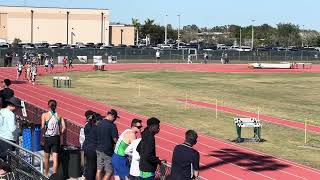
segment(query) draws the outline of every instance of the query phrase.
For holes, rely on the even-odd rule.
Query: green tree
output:
[[[136,19],[132,18],[132,24],[135,28],[136,33],[135,38],[136,36],[136,45],[138,45],[139,41],[139,30],[141,25],[138,19]]]
[[[300,45],[302,41],[301,42],[301,37],[299,33],[300,31],[299,26],[295,25],[291,23],[279,23],[277,26],[277,37],[278,41],[277,43],[278,45],[287,47],[290,46]]]
[[[23,42],[18,38],[14,38],[13,43],[12,42],[13,47],[17,47],[19,43]]]

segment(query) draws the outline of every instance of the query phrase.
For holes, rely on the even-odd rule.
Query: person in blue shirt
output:
[[[197,140],[198,136],[196,132],[192,130],[188,130],[185,134],[185,141],[183,144],[177,145],[174,149],[172,159],[172,163],[170,180],[191,180],[196,179],[199,175],[199,161],[200,159],[199,152],[192,147],[197,143]]]
[[[100,120],[97,124],[97,147],[96,151],[97,155],[97,168],[96,179],[102,180],[109,180],[111,177],[113,173],[112,158],[112,156],[114,152],[114,147],[118,139],[118,131],[116,125],[113,123],[115,122],[117,118],[119,118],[117,111],[113,109],[107,112],[107,114],[106,119],[104,119]],[[102,173],[104,170],[105,174],[102,178]]]

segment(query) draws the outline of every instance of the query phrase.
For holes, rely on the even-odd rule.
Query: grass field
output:
[[[318,92],[320,88],[320,75],[315,73],[295,74],[252,74],[187,72],[169,70],[151,71],[135,70],[127,71],[120,71],[66,73],[73,78],[74,88],[64,89],[66,91],[87,97],[98,101],[117,106],[142,115],[158,117],[162,120],[183,127],[195,129],[200,132],[223,139],[234,139],[236,135],[235,126],[233,120],[234,115],[220,112],[217,120],[215,117],[215,111],[191,106],[186,106],[182,103],[177,102],[176,99],[180,98],[184,99],[187,93],[188,98],[213,103],[218,99],[219,104],[249,111],[256,111],[260,106],[260,113],[302,122],[306,120],[311,124],[320,125],[320,96]],[[262,136],[266,141],[262,143],[247,143],[242,145],[280,157],[302,163],[320,169],[320,148],[301,148],[304,143],[304,131],[267,123],[263,123]],[[308,146],[320,146],[320,135],[308,133]],[[51,85],[52,77],[41,77],[41,82]],[[251,136],[251,130],[247,129],[244,135]],[[141,90],[139,96],[139,85]]]

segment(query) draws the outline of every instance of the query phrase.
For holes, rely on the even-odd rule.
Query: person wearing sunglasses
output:
[[[136,134],[141,132],[142,125],[142,121],[138,119],[133,119],[131,122],[131,128],[126,130],[120,135],[115,147],[114,153],[112,157],[112,165],[114,169],[114,176],[115,180],[129,180],[129,171],[130,169],[127,162],[128,162],[128,157],[125,152],[128,147],[136,138]]]

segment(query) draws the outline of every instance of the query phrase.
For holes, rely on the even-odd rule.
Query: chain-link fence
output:
[[[60,48],[52,49],[24,49],[20,48],[0,49],[0,66],[3,66],[6,53],[16,53],[21,59],[25,53],[36,55],[39,53],[45,53],[54,58],[57,64],[57,56],[66,56],[74,58],[74,63],[83,63],[78,60],[77,56],[86,56],[88,60],[87,63],[93,63],[93,56],[102,56],[103,61],[107,64],[108,56],[116,56],[119,63],[151,63],[156,62],[156,50],[151,48],[115,48],[101,49],[88,48],[80,49],[58,49]],[[202,63],[205,53],[208,54],[208,63],[218,63],[223,53],[226,53],[231,62],[242,63],[257,61],[314,61],[320,61],[319,51],[252,51],[248,52],[215,50],[216,51],[205,51],[197,51],[196,59]],[[168,49],[164,50],[160,50],[160,63],[184,63],[188,57],[189,49]]]

